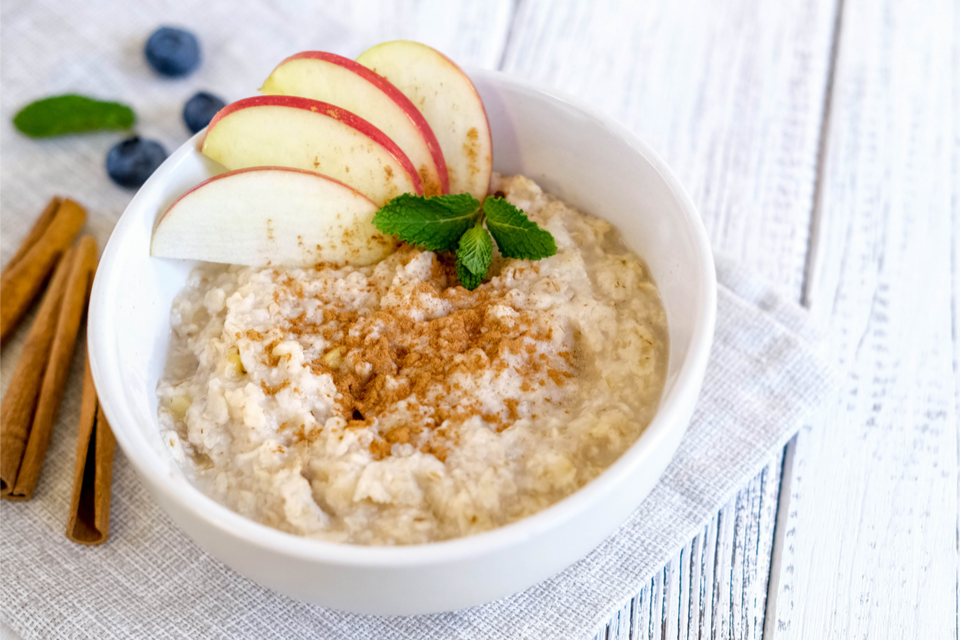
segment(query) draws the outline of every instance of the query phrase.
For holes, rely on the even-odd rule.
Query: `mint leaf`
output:
[[[31,137],[38,138],[74,133],[99,130],[128,130],[135,122],[134,111],[121,103],[101,101],[74,94],[67,94],[38,100],[28,105],[19,111],[13,119],[14,126],[23,133]]]
[[[475,274],[465,267],[459,258],[456,260],[456,271],[457,277],[463,287],[469,290],[475,290],[481,283],[484,277]]]
[[[492,261],[493,239],[497,244],[502,255],[509,258],[535,260],[554,255],[557,249],[553,236],[533,222],[521,211],[502,198],[488,197],[482,205],[469,194],[453,194],[429,197],[404,194],[393,199],[378,211],[373,219],[374,225],[383,233],[393,235],[406,242],[434,251],[456,251],[456,273],[461,284],[469,290],[476,289],[486,276]],[[486,220],[487,230],[482,226]]]
[[[465,232],[460,239],[456,254],[458,262],[475,275],[482,279],[486,275],[492,260],[493,243],[488,231],[481,226],[474,226]]]
[[[488,197],[483,204],[487,227],[496,241],[501,254],[509,258],[536,260],[554,255],[557,251],[554,237],[528,218],[524,213],[502,198]]]
[[[406,242],[434,251],[456,250],[460,237],[474,225],[480,214],[480,203],[468,194],[445,195],[426,198],[410,194],[403,194],[393,199],[377,212],[373,220],[374,225],[383,233],[394,235]]]

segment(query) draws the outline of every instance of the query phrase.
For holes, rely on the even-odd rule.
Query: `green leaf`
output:
[[[456,254],[459,265],[460,263],[473,274],[481,278],[485,277],[492,261],[493,242],[488,231],[481,226],[475,226],[466,231],[460,239]]]
[[[68,94],[38,100],[26,106],[14,117],[13,122],[17,129],[28,136],[38,138],[96,130],[127,130],[135,123],[135,115],[131,108],[119,103],[101,101],[74,94]]]
[[[554,255],[557,249],[553,236],[528,218],[524,213],[502,198],[488,197],[484,203],[483,208],[486,215],[486,224],[494,238],[502,255],[509,258],[536,260]]]
[[[455,250],[461,236],[474,225],[480,213],[480,203],[468,194],[445,195],[426,198],[409,194],[404,194],[393,199],[377,212],[373,220],[374,225],[382,232],[396,236],[402,240],[435,251]]]
[[[534,260],[556,254],[556,246],[553,236],[528,219],[525,214],[502,198],[487,198],[482,207],[478,201],[468,194],[455,194],[431,197],[404,194],[393,199],[378,211],[373,219],[374,225],[383,233],[393,235],[409,243],[434,251],[456,251],[456,274],[461,284],[469,290],[476,289],[487,275],[492,259],[494,239],[505,257]],[[483,228],[484,216],[488,229]]]
[[[459,258],[456,260],[456,272],[458,279],[463,287],[469,290],[475,290],[481,283],[484,277],[475,274],[465,267]]]

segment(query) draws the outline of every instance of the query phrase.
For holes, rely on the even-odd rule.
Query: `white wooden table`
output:
[[[598,634],[596,638],[958,638],[958,409],[960,394],[960,2],[885,0],[591,0],[458,0],[336,0],[328,3],[330,12],[376,39],[413,38],[437,47],[462,64],[499,69],[549,85],[595,105],[631,127],[653,145],[676,170],[696,201],[716,250],[733,255],[777,283],[829,327],[831,353],[844,375],[833,416],[804,430],[702,528]]]

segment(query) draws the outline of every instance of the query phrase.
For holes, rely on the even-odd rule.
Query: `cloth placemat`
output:
[[[167,518],[147,493],[120,450],[115,461],[111,540],[101,548],[81,548],[63,536],[73,471],[84,352],[78,349],[35,499],[27,503],[0,503],[0,604],[3,621],[24,638],[434,638],[586,638],[596,632],[678,548],[687,543],[717,509],[745,484],[831,395],[831,371],[819,352],[819,335],[800,308],[779,296],[770,286],[729,261],[720,259],[717,266],[720,284],[716,336],[701,396],[687,435],[659,484],[628,521],[588,556],[555,577],[510,598],[456,613],[402,618],[350,615],[298,602],[257,586],[205,554]],[[195,90],[210,90],[230,101],[253,93],[250,79],[265,77],[278,59],[303,48],[322,48],[353,56],[370,43],[310,6],[250,2],[178,4],[89,1],[81,3],[3,3],[0,38],[0,187],[2,260],[8,260],[50,195],[70,195],[90,209],[86,229],[103,245],[132,194],[109,183],[103,168],[106,150],[125,134],[107,133],[38,142],[21,137],[9,123],[19,106],[37,97],[71,91],[129,102],[140,117],[138,133],[161,140],[171,152],[189,136],[179,117],[182,104]],[[206,61],[196,75],[181,81],[159,81],[146,66],[140,51],[145,37],[159,23],[183,24],[200,34]],[[5,392],[26,332],[22,330],[3,351],[0,384]]]

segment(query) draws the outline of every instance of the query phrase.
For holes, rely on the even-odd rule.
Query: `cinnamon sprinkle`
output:
[[[391,455],[394,445],[408,445],[443,462],[460,437],[456,425],[477,416],[499,433],[524,417],[535,418],[518,398],[503,398],[504,409],[493,412],[460,383],[467,379],[482,380],[485,375],[510,373],[520,376],[519,392],[527,393],[550,382],[560,388],[575,375],[576,363],[568,348],[558,353],[552,343],[553,330],[541,328],[542,314],[515,308],[506,292],[488,282],[472,292],[458,286],[452,260],[433,258],[428,279],[394,287],[375,311],[344,310],[343,303],[324,289],[314,296],[320,306],[308,313],[301,302],[306,296],[302,283],[285,274],[279,277],[275,301],[291,300],[300,312],[280,327],[282,340],[316,336],[324,340],[321,354],[303,363],[316,375],[330,375],[338,393],[333,415],[344,418],[347,430],[375,426],[379,433],[368,446],[377,461]],[[281,338],[264,345],[262,362],[276,368],[282,359],[272,353]],[[290,384],[287,380],[274,387],[261,380],[263,392],[271,397]],[[415,249],[402,247],[404,266],[422,254]],[[252,340],[265,341],[263,334],[251,329],[244,334]],[[295,431],[295,442],[306,440],[301,424]],[[439,305],[447,305],[449,314],[437,315]]]
[[[265,395],[269,396],[273,396],[283,389],[290,385],[290,381],[286,380],[275,386],[268,385],[265,381],[261,380],[260,384],[263,391]]]

